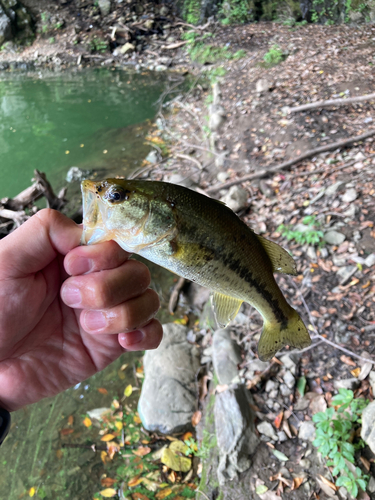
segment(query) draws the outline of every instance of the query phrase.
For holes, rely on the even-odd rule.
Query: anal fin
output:
[[[234,319],[237,314],[238,313],[243,301],[214,291],[212,298],[212,301],[216,320],[218,324],[221,328],[225,328],[230,321]]]

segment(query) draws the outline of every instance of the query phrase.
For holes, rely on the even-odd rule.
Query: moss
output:
[[[195,25],[199,23],[201,15],[201,4],[199,0],[184,0],[183,4],[183,8],[182,11],[184,20],[190,24],[191,24]]]

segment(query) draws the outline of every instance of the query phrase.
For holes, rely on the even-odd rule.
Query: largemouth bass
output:
[[[258,352],[260,360],[269,360],[284,346],[303,348],[310,345],[311,340],[307,330],[299,315],[286,301],[274,278],[274,272],[296,275],[295,261],[283,248],[255,233],[221,202],[212,199],[184,187],[163,182],[136,180],[108,179],[100,182],[82,181],[83,207],[83,244],[92,244],[113,239],[127,252],[138,254],[176,274],[210,289],[215,315],[219,325],[224,328],[237,314],[243,301],[255,307],[263,318],[264,324],[258,347]]]

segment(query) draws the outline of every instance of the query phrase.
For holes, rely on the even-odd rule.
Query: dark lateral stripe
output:
[[[234,254],[227,255],[222,255],[221,258],[222,261],[225,266],[234,272],[242,279],[246,281],[250,286],[254,288],[260,296],[264,298],[271,308],[274,315],[276,319],[281,325],[281,330],[285,329],[288,323],[288,319],[285,315],[281,309],[277,299],[273,297],[273,295],[270,291],[263,287],[261,285],[255,278],[254,280],[253,273],[248,269],[243,267],[240,260],[235,258]]]

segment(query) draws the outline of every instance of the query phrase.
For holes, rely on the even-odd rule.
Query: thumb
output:
[[[33,273],[37,272],[46,266],[59,254],[65,255],[73,248],[79,245],[82,232],[82,229],[74,222],[59,212],[51,209],[43,209],[34,215],[21,226],[0,241],[0,274],[2,279],[17,278]]]

